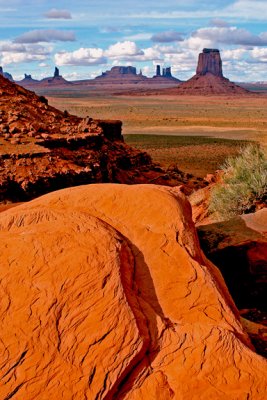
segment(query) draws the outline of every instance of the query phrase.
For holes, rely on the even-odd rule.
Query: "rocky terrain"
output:
[[[2,377],[0,395],[2,399],[18,398],[30,400],[67,398],[76,399],[181,399],[185,400],[208,399],[265,399],[267,383],[266,376],[267,361],[255,353],[252,345],[241,324],[238,312],[216,267],[202,255],[192,220],[190,205],[180,190],[150,185],[91,185],[55,192],[0,214],[1,260],[0,278],[4,289],[0,310],[2,329],[0,347],[0,358]]]
[[[0,76],[0,201],[20,201],[32,198],[50,191],[70,186],[98,182],[141,183],[154,183],[165,184],[174,186],[183,183],[188,183],[187,188],[201,185],[201,181],[196,181],[177,169],[172,171],[164,170],[152,162],[150,157],[146,153],[133,149],[123,142],[121,121],[110,121],[94,120],[89,117],[83,119],[58,110],[48,105],[47,99],[21,87]]]

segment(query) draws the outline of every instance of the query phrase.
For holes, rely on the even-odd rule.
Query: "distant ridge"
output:
[[[172,76],[171,67],[164,67],[161,74],[161,68],[158,64],[156,67],[156,74],[151,78],[143,75],[142,70],[138,73],[136,68],[132,66],[115,66],[93,79],[88,79],[73,81],[69,81],[61,76],[57,67],[55,67],[55,71],[53,77],[47,77],[41,80],[33,79],[31,75],[26,74],[23,80],[16,82],[26,88],[35,89],[53,87],[57,87],[68,86],[72,84],[77,85],[95,86],[102,85],[131,85],[135,84],[156,85],[173,85],[182,81]]]

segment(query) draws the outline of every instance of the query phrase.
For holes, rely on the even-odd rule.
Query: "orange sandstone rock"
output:
[[[0,397],[4,399],[120,399],[141,400],[198,399],[264,399],[267,387],[266,372],[267,362],[255,353],[240,323],[237,310],[217,269],[205,259],[200,249],[192,219],[190,205],[180,190],[148,185],[131,186],[107,184],[61,190],[0,214],[0,277],[3,289],[3,296],[0,308],[1,324],[0,359],[2,382],[0,389]]]

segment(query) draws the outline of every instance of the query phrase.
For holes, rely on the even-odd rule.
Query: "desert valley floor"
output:
[[[177,163],[182,170],[203,177],[208,173],[214,172],[223,162],[226,157],[236,153],[245,141],[256,141],[267,148],[267,94],[243,96],[169,96],[165,95],[135,96],[123,95],[122,90],[120,95],[113,95],[111,89],[105,91],[93,90],[76,91],[68,89],[59,93],[55,90],[42,91],[48,98],[50,104],[64,111],[65,109],[71,113],[82,117],[89,116],[94,118],[113,119],[121,119],[123,123],[123,132],[126,142],[148,152],[154,160],[166,164]]]

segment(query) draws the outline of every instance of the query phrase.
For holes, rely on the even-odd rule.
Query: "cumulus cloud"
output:
[[[230,27],[213,27],[211,28],[203,28],[199,29],[192,34],[192,37],[212,41],[216,43],[220,43],[232,45],[258,46],[263,46],[267,45],[267,37],[265,37],[266,33],[264,33],[258,36],[253,34],[247,30],[242,28]]]
[[[44,55],[37,54],[21,53],[14,53],[11,52],[7,53],[2,53],[2,56],[1,61],[2,65],[6,65],[20,63],[26,63],[36,61],[41,61],[46,59],[47,57]]]
[[[49,19],[72,19],[71,13],[67,10],[61,10],[53,8],[45,13],[44,16]]]
[[[6,41],[2,41],[4,42],[0,42],[0,51],[1,63],[4,65],[8,65],[8,64],[29,62],[40,61],[46,60],[50,55],[54,48],[50,45],[44,46],[37,44],[24,44],[14,43]]]
[[[138,47],[135,42],[131,41],[126,41],[122,42],[118,42],[113,45],[110,46],[105,52],[106,57],[124,59],[128,57],[139,56],[145,55],[144,54],[144,52],[140,49]]]
[[[70,31],[65,31],[50,29],[46,29],[48,30],[35,30],[27,32],[14,39],[14,43],[33,43],[46,42],[63,41],[61,42],[76,41],[74,32]]]
[[[221,54],[224,61],[224,62],[227,61],[240,60],[244,59],[244,56],[248,53],[246,49],[242,48],[238,48],[236,49],[231,49],[223,50]]]
[[[251,55],[255,62],[256,59],[258,62],[262,62],[267,63],[267,48],[260,48],[256,47],[251,51]]]
[[[166,32],[161,32],[153,35],[151,38],[152,42],[165,43],[179,41],[183,41],[183,38],[180,32],[172,31],[164,31]]]
[[[77,50],[72,52],[60,52],[55,54],[55,60],[56,64],[60,66],[65,65],[88,66],[93,65],[107,64],[107,60],[102,49],[98,48],[81,48]]]

